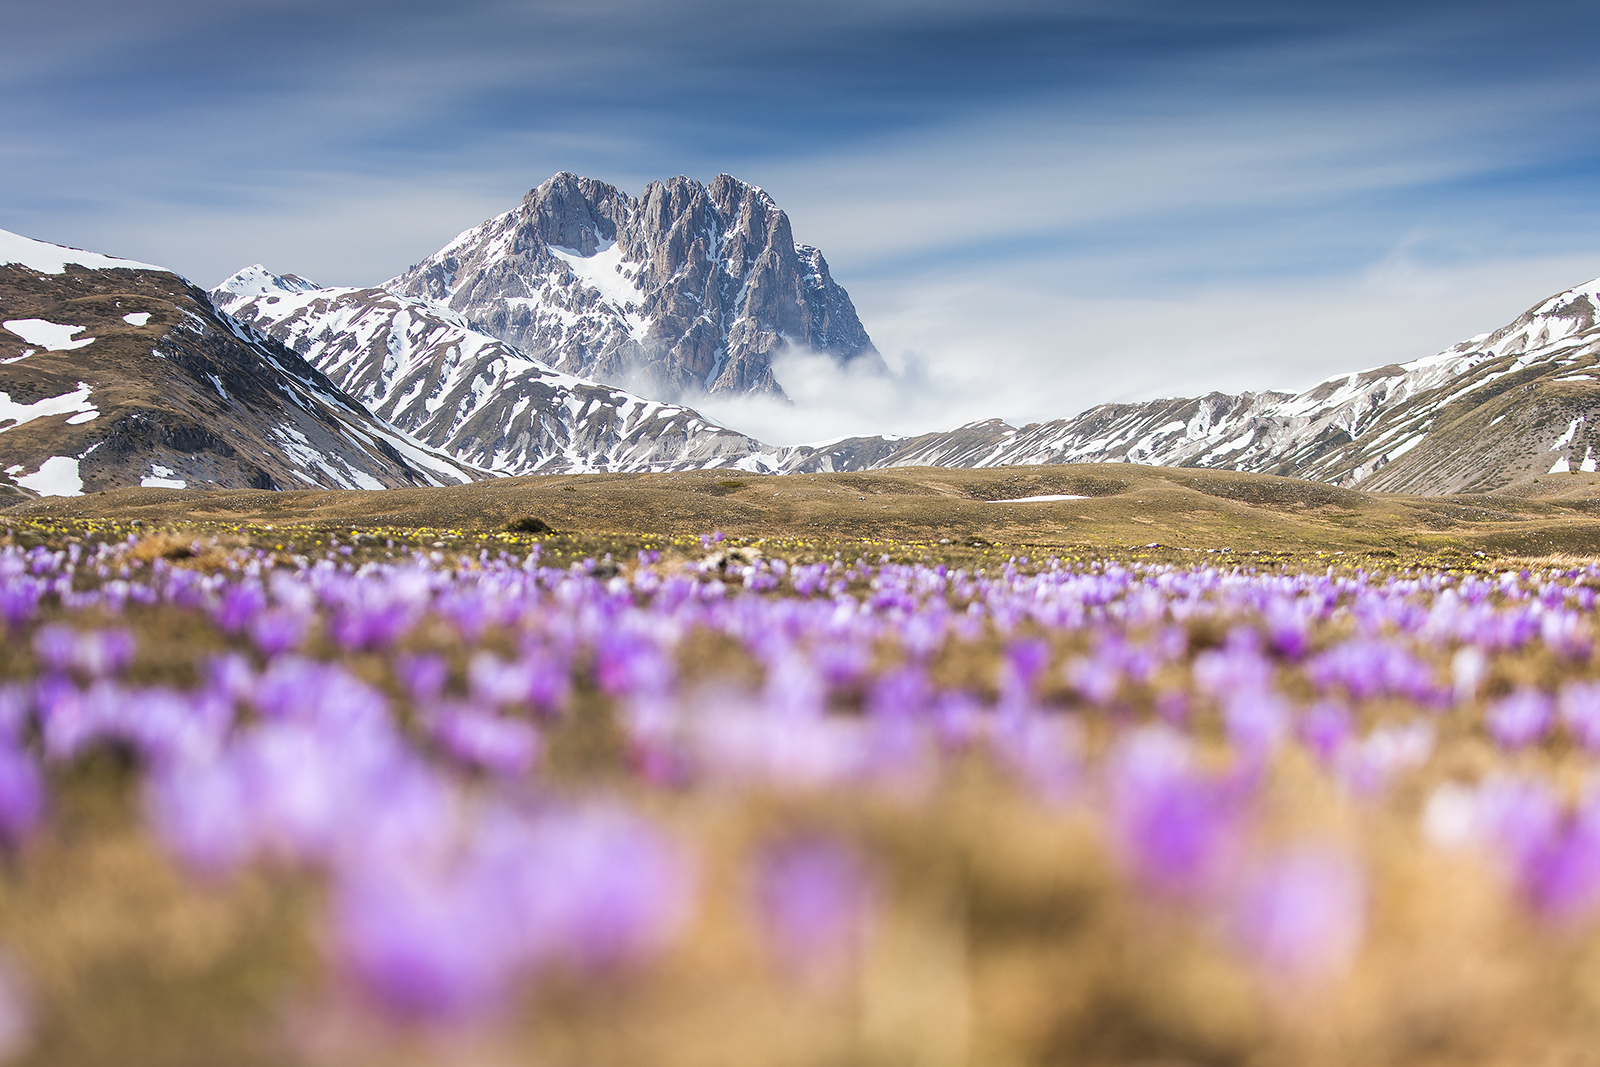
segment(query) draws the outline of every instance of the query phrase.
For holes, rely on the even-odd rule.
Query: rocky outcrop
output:
[[[528,193],[520,206],[463,233],[438,252],[382,287],[398,294],[435,301],[462,315],[470,324],[560,371],[621,386],[657,399],[690,400],[702,394],[783,396],[771,367],[773,358],[791,346],[826,354],[844,364],[864,360],[883,365],[847,294],[833,279],[820,250],[795,243],[788,218],[764,191],[723,173],[707,186],[682,176],[648,185],[637,199],[599,181],[562,172]]]

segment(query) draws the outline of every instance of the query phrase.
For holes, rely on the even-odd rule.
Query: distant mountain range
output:
[[[862,437],[788,450],[783,465],[786,470],[854,470],[906,465],[977,466],[1103,462],[1202,467],[1301,477],[1366,489],[1427,494],[1493,491],[1532,476],[1571,470],[1595,471],[1600,455],[1600,332],[1596,327],[1600,279],[1545,299],[1499,331],[1469,339],[1437,355],[1333,378],[1299,394],[1263,392],[1102,405],[1062,420],[1014,427],[996,419],[914,437]]]
[[[1299,394],[1264,392],[1103,405],[1064,419],[1016,427],[995,419],[916,437],[866,436],[793,447],[771,447],[682,406],[703,395],[783,397],[771,360],[789,348],[882,370],[878,353],[819,250],[794,243],[788,219],[763,191],[724,174],[706,186],[682,177],[650,184],[637,199],[595,180],[562,173],[529,192],[518,207],[466,231],[430,257],[377,288],[328,288],[257,265],[238,272],[208,295],[165,269],[0,233],[0,493],[76,493],[129,485],[366,488],[450,483],[508,474],[732,468],[763,473],[864,470],[903,465],[976,466],[1086,462],[1180,465],[1297,476],[1348,486],[1425,494],[1494,491],[1538,474],[1596,469],[1600,396],[1599,280],[1547,299],[1504,328],[1416,361],[1340,376]]]

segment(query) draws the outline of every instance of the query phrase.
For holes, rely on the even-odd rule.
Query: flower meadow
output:
[[[0,1051],[19,1062],[193,1062],[484,1063],[1485,1063],[1588,1054],[1600,1029],[1600,673],[1594,663],[1597,565],[1416,566],[1024,556],[941,562],[931,553],[804,553],[707,536],[696,546],[559,562],[531,539],[465,554],[336,535],[316,550],[133,533],[0,547],[0,846]],[[130,1052],[104,1013],[114,983],[152,1042]]]

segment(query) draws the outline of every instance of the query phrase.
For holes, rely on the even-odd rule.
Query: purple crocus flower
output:
[[[931,720],[936,738],[943,747],[953,750],[964,750],[976,742],[981,733],[983,721],[982,705],[970,694],[963,692],[945,692],[938,697],[931,710]]]
[[[1600,907],[1600,798],[1591,798],[1574,812],[1566,813],[1550,788],[1540,781],[1523,779],[1490,779],[1477,792],[1472,830],[1489,845],[1508,871],[1519,895],[1538,916],[1553,922],[1570,923],[1592,917]]]
[[[1127,737],[1112,754],[1107,770],[1113,845],[1135,878],[1148,889],[1168,896],[1195,896],[1211,891],[1236,859],[1243,832],[1241,813],[1231,797],[1193,766],[1189,747],[1179,737],[1159,728],[1146,728]]]
[[[594,649],[594,670],[596,681],[602,691],[610,695],[619,695],[647,688],[660,690],[669,682],[674,672],[667,658],[651,639],[643,634],[624,631],[605,631],[597,637]]]
[[[620,808],[598,805],[550,813],[528,828],[490,824],[480,862],[495,873],[495,881],[509,896],[514,928],[521,931],[521,953],[532,963],[560,962],[590,973],[641,964],[670,945],[691,915],[695,881],[691,862],[678,846],[649,822]]]
[[[1520,868],[1556,834],[1562,818],[1561,805],[1551,789],[1544,782],[1527,779],[1495,777],[1486,780],[1477,791],[1473,807],[1471,833],[1498,847],[1514,868]]]
[[[1272,600],[1264,613],[1270,642],[1274,650],[1287,659],[1295,660],[1301,658],[1309,647],[1308,629],[1310,618],[1310,608],[1303,602]]]
[[[293,720],[325,726],[348,725],[366,727],[389,726],[387,703],[382,694],[339,666],[286,655],[273,660],[257,681],[252,698],[257,709],[270,719]]]
[[[863,858],[837,839],[818,835],[803,835],[770,844],[759,850],[752,864],[751,899],[762,939],[775,964],[785,973],[800,980],[830,984],[846,980],[858,963],[870,929],[875,893]]]
[[[527,722],[504,717],[482,709],[468,706],[446,708],[438,714],[433,731],[440,744],[455,757],[472,766],[479,767],[499,776],[510,778],[526,775],[537,761],[541,748],[540,735],[534,726]]]
[[[1062,805],[1074,799],[1082,776],[1082,730],[1078,720],[1060,715],[1047,715],[1024,707],[1011,713],[997,715],[993,723],[992,742],[996,754],[1018,773],[1022,780],[1038,798],[1054,805]]]
[[[1265,860],[1246,878],[1233,901],[1231,926],[1237,941],[1270,981],[1299,984],[1325,982],[1341,975],[1351,966],[1365,933],[1366,881],[1358,861],[1346,850],[1328,844],[1299,845]]]
[[[398,657],[395,662],[395,674],[415,702],[419,704],[429,704],[437,700],[443,692],[449,677],[449,667],[443,656],[428,654],[424,655],[409,655]]]
[[[1554,710],[1551,698],[1541,691],[1530,687],[1522,687],[1493,704],[1486,715],[1486,728],[1498,744],[1507,749],[1523,748],[1542,739],[1552,724]]]
[[[344,971],[390,1016],[409,1021],[456,1024],[484,1019],[502,1007],[517,967],[516,940],[507,927],[511,918],[492,881],[475,872],[386,867],[353,872],[338,882],[333,906],[334,952]]]
[[[219,626],[227,633],[239,633],[267,606],[267,596],[258,581],[247,581],[230,586],[223,593],[214,615]]]
[[[12,578],[0,583],[0,613],[10,630],[18,630],[38,614],[38,605],[45,588],[43,583],[30,578]]]
[[[1593,645],[1593,638],[1588,623],[1579,615],[1570,611],[1557,609],[1540,617],[1540,638],[1547,646],[1572,659],[1580,659],[1588,655]]]
[[[1330,701],[1323,701],[1314,705],[1305,712],[1300,723],[1299,734],[1302,741],[1323,764],[1329,763],[1343,745],[1351,732],[1352,722],[1349,709],[1342,704]]]
[[[861,719],[824,715],[767,715],[737,699],[709,694],[700,698],[701,711],[687,723],[700,765],[717,777],[774,788],[817,788],[838,785],[860,776],[867,765],[867,727]]]
[[[1358,743],[1347,743],[1337,752],[1335,764],[1338,777],[1351,792],[1359,796],[1372,796],[1384,789],[1396,774],[1424,765],[1432,754],[1435,741],[1434,731],[1429,724],[1415,722],[1403,726],[1389,725],[1378,727]]]
[[[1449,693],[1435,683],[1433,669],[1396,641],[1362,638],[1340,644],[1313,658],[1308,663],[1306,672],[1318,689],[1326,692],[1335,687],[1342,688],[1351,698],[1359,700],[1388,695],[1403,696],[1426,705],[1438,705],[1448,701]]]
[[[205,665],[206,688],[210,693],[230,703],[244,703],[256,684],[256,675],[247,657],[239,653],[228,653],[209,658]]]
[[[474,655],[468,666],[468,682],[474,698],[490,706],[501,707],[526,704],[533,685],[534,668],[526,662],[507,662],[488,652],[480,652]]]
[[[126,630],[118,629],[86,631],[77,635],[71,655],[72,666],[90,678],[101,678],[122,673],[131,663],[136,653],[137,645],[133,635]]]
[[[878,679],[868,695],[867,706],[869,713],[879,718],[915,719],[923,714],[931,697],[933,688],[925,670],[920,666],[908,666],[889,672]]]
[[[1013,640],[1005,649],[1005,662],[1012,678],[1024,689],[1031,688],[1035,679],[1047,667],[1051,653],[1049,643],[1041,638]]]
[[[54,674],[40,680],[35,689],[35,704],[39,718],[45,755],[49,760],[66,760],[75,756],[94,736],[99,726],[95,707],[86,706],[83,692],[68,678]]]
[[[32,643],[33,649],[41,664],[50,672],[63,673],[73,668],[77,647],[77,632],[71,627],[58,622],[41,627],[34,635]]]
[[[1259,638],[1252,629],[1237,628],[1230,633],[1227,644],[1221,649],[1208,650],[1195,657],[1193,674],[1196,686],[1204,692],[1217,696],[1269,689],[1272,682],[1275,667],[1259,652]]]
[[[1589,919],[1600,909],[1600,806],[1592,800],[1563,821],[1552,834],[1536,841],[1523,851],[1521,867],[1516,873],[1520,891],[1537,915],[1551,922],[1570,924]]]
[[[1223,718],[1226,731],[1237,751],[1247,759],[1266,759],[1288,734],[1290,724],[1288,704],[1281,698],[1269,692],[1246,689],[1229,695],[1223,702]]]
[[[1116,662],[1097,656],[1076,658],[1068,664],[1065,670],[1067,680],[1074,690],[1088,702],[1097,705],[1108,705],[1114,700],[1122,684],[1121,670]]]
[[[207,877],[218,877],[233,872],[247,857],[252,847],[248,801],[238,767],[232,762],[208,761],[192,764],[172,764],[156,768],[146,784],[146,813],[162,843],[193,873]]]
[[[45,791],[41,774],[32,757],[9,743],[0,743],[0,837],[6,844],[14,846],[30,838],[38,826],[45,808]]]
[[[1474,646],[1468,645],[1457,650],[1452,657],[1451,668],[1455,702],[1460,703],[1470,701],[1477,695],[1478,689],[1488,669],[1487,660],[1482,651]]]
[[[1559,699],[1559,706],[1562,719],[1575,739],[1591,752],[1600,752],[1600,682],[1572,682],[1562,688]]]
[[[270,657],[281,655],[299,647],[310,624],[309,616],[299,611],[283,607],[266,609],[253,616],[247,623],[252,644],[265,655]]]

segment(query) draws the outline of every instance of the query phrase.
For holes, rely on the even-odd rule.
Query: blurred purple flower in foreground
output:
[[[1488,711],[1485,721],[1489,732],[1498,744],[1507,749],[1522,748],[1539,741],[1549,729],[1553,719],[1553,701],[1537,689],[1522,687],[1495,703]]]
[[[1127,737],[1112,754],[1107,771],[1113,845],[1140,884],[1163,895],[1194,896],[1213,890],[1238,857],[1242,843],[1243,819],[1237,799],[1195,767],[1189,745],[1176,735],[1151,727]]]
[[[1344,850],[1328,845],[1302,845],[1269,858],[1248,876],[1234,899],[1232,929],[1240,945],[1269,979],[1308,984],[1336,978],[1349,968],[1360,946],[1365,929],[1366,889],[1364,873],[1355,858]]]
[[[1591,752],[1600,752],[1600,682],[1574,682],[1563,687],[1559,700],[1561,716],[1568,729],[1576,740]]]
[[[1567,811],[1549,786],[1537,780],[1496,778],[1487,781],[1476,791],[1468,833],[1493,849],[1510,875],[1517,892],[1537,915],[1552,922],[1568,923],[1591,919],[1600,909],[1600,797],[1592,797],[1572,811]]]
[[[45,792],[43,778],[31,755],[7,743],[0,742],[0,839],[10,845],[15,845],[30,837],[38,825],[45,809]]]
[[[517,980],[560,965],[590,974],[641,963],[667,946],[689,916],[693,882],[687,859],[659,831],[637,817],[608,807],[551,812],[532,819],[504,810],[489,813],[469,839],[441,852],[408,849],[341,866],[336,882],[333,935],[335,955],[360,989],[395,1017],[427,1022],[469,1021],[494,1015],[505,1004]]]
[[[766,846],[756,854],[752,876],[753,904],[765,943],[779,969],[801,980],[828,983],[843,982],[856,966],[869,931],[874,899],[873,886],[862,857],[841,842],[823,836],[801,836]]]

